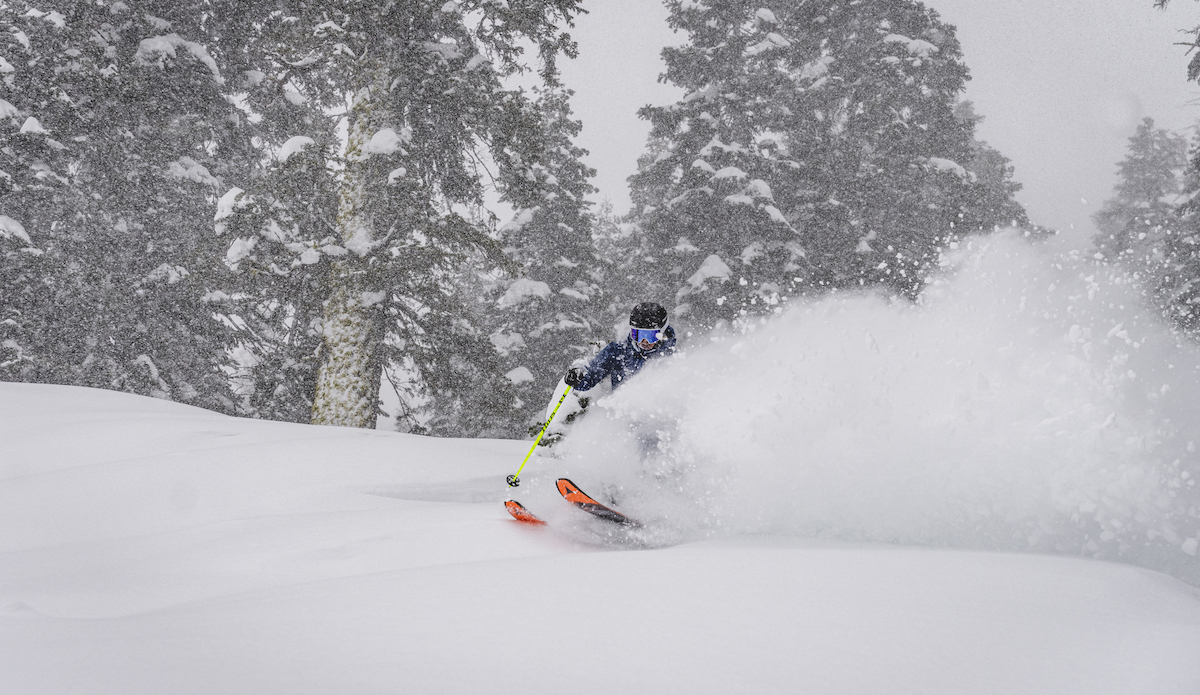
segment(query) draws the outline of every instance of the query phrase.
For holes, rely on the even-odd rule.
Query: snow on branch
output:
[[[226,228],[224,220],[234,215],[236,211],[245,208],[253,202],[253,198],[249,196],[243,196],[244,190],[234,186],[217,200],[217,210],[214,215],[215,229],[218,234],[222,234]]]
[[[64,15],[57,11],[43,12],[35,8],[31,8],[22,16],[38,18],[42,18],[60,29],[65,28],[66,24]]]
[[[551,289],[547,283],[524,278],[520,278],[512,283],[504,295],[497,300],[497,306],[502,309],[513,307],[531,298],[548,298],[551,294]]]
[[[929,157],[927,160],[928,165],[937,170],[942,172],[951,173],[965,180],[974,180],[974,176],[958,163],[948,159],[935,157]]]
[[[422,47],[428,52],[438,56],[443,63],[447,63],[452,60],[464,57],[464,54],[460,51],[458,43],[450,39],[440,42],[425,42]]]
[[[368,155],[385,155],[394,153],[398,151],[402,154],[406,154],[401,144],[410,144],[412,136],[411,128],[404,127],[399,134],[393,128],[384,128],[376,132],[366,144],[365,150]]]
[[[734,166],[728,166],[716,171],[713,175],[713,179],[725,179],[730,178],[739,179],[744,179],[748,177],[748,174],[744,171]]]
[[[501,227],[500,232],[513,232],[518,231],[531,222],[540,207],[520,209],[511,221]]]
[[[527,367],[521,366],[506,373],[504,376],[514,385],[528,382],[532,382],[534,378],[531,371]]]
[[[777,22],[776,16],[770,9],[764,8],[758,8],[755,13],[755,17],[760,21],[773,24]]]
[[[185,40],[177,34],[171,33],[166,35],[144,39],[140,43],[134,58],[137,63],[144,65],[155,63],[161,68],[165,68],[165,61],[167,57],[176,58],[178,48],[182,47],[197,60],[204,64],[214,76],[214,80],[223,84],[224,80],[220,75],[218,67],[215,61],[204,46],[198,43]]]
[[[334,32],[344,34],[345,30],[339,25],[332,21],[326,21],[313,28],[313,37],[325,37],[330,31]]]
[[[241,261],[250,256],[257,244],[257,238],[238,238],[233,241],[226,254],[225,263],[230,269],[236,271]]]
[[[939,48],[930,42],[919,39],[913,39],[903,35],[897,34],[889,34],[883,38],[883,42],[888,43],[892,43],[903,44],[909,54],[919,58],[925,59],[929,58],[932,54],[939,52]]]
[[[28,244],[32,244],[31,240],[23,226],[20,222],[8,216],[0,215],[0,238],[10,239],[15,237]]]
[[[497,353],[502,357],[506,357],[511,354],[526,348],[526,343],[521,333],[511,332],[506,333],[498,331],[489,336],[489,339]]]
[[[290,156],[310,145],[315,144],[315,142],[312,138],[304,136],[295,136],[288,139],[279,149],[276,153],[276,158],[280,164],[286,162]]]
[[[19,133],[34,134],[50,134],[40,123],[37,118],[31,116],[27,118],[20,129]]]
[[[719,149],[727,153],[742,153],[746,152],[746,148],[737,142],[727,144],[722,142],[719,137],[714,135],[710,142],[701,149],[699,153],[701,157],[709,157],[714,149]]]
[[[211,186],[215,188],[220,187],[220,181],[211,175],[207,168],[189,157],[185,156],[169,164],[167,174],[172,177]]]
[[[791,42],[779,34],[771,32],[761,41],[748,47],[744,50],[744,54],[748,56],[754,56],[774,48],[785,48],[791,46]]]
[[[694,288],[698,290],[703,286],[706,280],[714,278],[723,282],[729,279],[732,274],[730,267],[716,254],[710,254],[702,263],[699,269],[688,279],[688,283]]]

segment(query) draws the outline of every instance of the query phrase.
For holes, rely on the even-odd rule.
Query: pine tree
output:
[[[208,45],[212,4],[181,5],[155,1],[138,2],[136,11],[124,2],[10,2],[0,9],[5,26],[1,69],[10,101],[1,101],[5,214],[21,225],[38,249],[36,283],[26,282],[22,293],[4,297],[6,315],[19,317],[25,359],[4,362],[4,378],[104,387],[169,398],[230,412],[235,409],[222,368],[225,346],[221,328],[204,301],[214,247],[207,219],[210,202],[243,136],[231,119],[234,109],[225,99],[224,76]]]
[[[484,208],[484,169],[494,165],[500,194],[508,195],[514,169],[532,158],[518,129],[537,126],[527,118],[530,100],[522,91],[503,88],[500,79],[524,70],[521,41],[538,47],[542,80],[554,84],[556,55],[575,50],[560,26],[579,11],[577,0],[369,3],[344,0],[333,2],[284,2],[261,21],[251,74],[264,76],[254,89],[271,93],[248,101],[265,123],[283,114],[282,120],[264,127],[284,151],[290,142],[309,157],[336,140],[336,133],[321,115],[343,108],[348,140],[334,166],[326,166],[320,196],[336,199],[336,214],[301,225],[295,207],[303,204],[266,177],[228,193],[219,215],[229,243],[228,261],[285,277],[298,273],[313,277],[299,284],[322,291],[321,348],[313,395],[313,423],[372,427],[378,411],[378,389],[385,364],[406,372],[404,402],[439,401],[443,412],[475,413],[511,408],[511,398],[474,396],[488,379],[501,392],[505,387],[488,363],[495,356],[487,337],[475,324],[462,288],[463,273],[487,257],[500,263],[499,246],[491,235],[495,217]],[[408,423],[442,433],[468,433],[493,417],[456,431],[453,416],[436,415],[433,421]],[[277,96],[281,94],[299,108],[293,117]]]
[[[1109,262],[1118,263],[1132,271],[1149,297],[1178,328],[1194,335],[1200,334],[1200,219],[1195,200],[1200,190],[1200,152],[1194,146],[1189,159],[1187,140],[1182,135],[1155,126],[1152,119],[1146,117],[1130,139],[1127,157],[1118,165],[1119,178],[1114,194],[1094,217],[1099,231],[1094,240],[1102,258]]]
[[[1179,327],[1193,337],[1200,337],[1200,203],[1196,202],[1200,194],[1200,144],[1193,144],[1184,176],[1182,195],[1175,219],[1168,218],[1148,217],[1150,231],[1139,229],[1135,219],[1130,226],[1131,230],[1113,231],[1114,242],[1129,243],[1136,247],[1146,241],[1141,235],[1160,238],[1161,256],[1158,275],[1153,284],[1156,298],[1167,316]],[[1187,81],[1200,81],[1200,51],[1194,51],[1186,72]],[[1192,30],[1194,48],[1200,48],[1200,25]],[[1156,0],[1155,5],[1161,9],[1169,5],[1169,0]],[[1153,178],[1146,183],[1154,185]]]
[[[1180,195],[1174,198],[1179,204],[1171,216],[1164,218],[1151,218],[1150,249],[1153,255],[1147,254],[1151,271],[1148,283],[1165,315],[1178,327],[1194,338],[1200,338],[1200,200],[1200,143],[1193,143]],[[1146,239],[1139,239],[1137,249],[1145,248]]]
[[[1009,159],[985,141],[973,137],[971,144],[971,157],[962,164],[982,189],[982,193],[971,202],[978,208],[963,216],[983,222],[990,221],[999,226],[1018,227],[1044,235],[1048,232],[1032,225],[1024,208],[1014,198],[1023,186],[1014,180],[1014,168]],[[973,133],[984,117],[975,113],[973,102],[962,100],[955,106],[955,117]]]
[[[640,258],[639,242],[644,239],[644,234],[631,215],[617,216],[610,202],[606,201],[599,206],[595,216],[593,243],[597,264],[591,272],[602,289],[603,299],[595,322],[601,330],[593,346],[600,348],[611,339],[624,340],[630,311],[632,307],[652,296],[651,282],[637,273],[644,267]]]
[[[271,128],[259,127],[260,165],[244,183],[248,190],[235,188],[222,197],[216,214],[219,238],[227,244],[230,236],[254,222],[261,225],[259,234],[269,235],[274,244],[266,243],[257,249],[252,243],[259,236],[250,232],[228,248],[223,261],[233,273],[224,279],[226,289],[211,303],[234,332],[240,366],[236,378],[244,397],[244,412],[255,417],[309,423],[315,394],[321,339],[322,303],[328,293],[330,264],[321,260],[336,249],[331,218],[337,204],[328,164],[335,144],[327,141],[323,147],[300,136],[280,142]],[[278,100],[286,101],[282,89]]]
[[[502,371],[513,386],[515,399],[509,422],[510,433],[521,434],[543,418],[546,394],[551,393],[568,365],[591,352],[591,342],[605,330],[595,323],[603,301],[594,271],[597,263],[591,238],[594,221],[584,197],[595,190],[587,180],[595,172],[581,162],[586,153],[573,143],[582,125],[571,117],[568,90],[554,89],[541,91],[530,116],[541,123],[541,127],[522,129],[524,159],[509,167],[508,199],[517,209],[515,220],[499,230],[507,259],[516,267],[512,277],[501,279],[487,296],[487,327],[489,338],[499,356]]]
[[[973,159],[973,123],[955,118],[955,106],[968,76],[953,30],[922,4],[908,0],[842,3],[831,0],[798,4],[741,0],[686,1],[672,5],[670,24],[688,34],[688,44],[664,50],[665,79],[687,92],[678,103],[641,111],[652,124],[650,151],[632,182],[639,234],[626,254],[642,266],[628,275],[657,279],[648,290],[700,328],[774,309],[791,294],[843,287],[882,286],[910,297],[919,291],[941,245],[952,236],[1009,224],[1010,206],[987,205],[988,190],[964,166]]]
[[[1178,221],[1177,208],[1187,165],[1187,141],[1183,136],[1155,126],[1153,119],[1145,118],[1129,141],[1128,154],[1118,166],[1119,179],[1113,195],[1093,217],[1099,231],[1094,242],[1108,260],[1123,260],[1143,272],[1161,264],[1163,241]]]

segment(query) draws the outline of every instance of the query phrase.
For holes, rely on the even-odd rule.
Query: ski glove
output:
[[[564,378],[564,382],[569,386],[573,388],[578,386],[583,380],[587,373],[582,369],[578,367],[571,367],[567,372]]]

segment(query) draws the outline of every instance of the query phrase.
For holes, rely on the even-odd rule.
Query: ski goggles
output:
[[[631,336],[634,343],[640,343],[644,341],[651,344],[657,343],[662,339],[663,329],[649,329],[631,328]]]

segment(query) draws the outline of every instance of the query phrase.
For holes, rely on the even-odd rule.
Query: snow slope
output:
[[[1200,688],[1200,594],[1173,578],[1133,566],[1070,558],[815,540],[799,536],[712,535],[650,550],[599,544],[589,520],[563,503],[532,495],[554,528],[528,528],[509,519],[499,502],[508,494],[502,479],[524,455],[525,442],[443,439],[235,419],[168,402],[88,389],[0,383],[0,692],[14,695],[212,693],[851,693],[1041,693],[1194,695]],[[528,477],[534,490],[552,477],[561,461],[534,459]],[[575,480],[588,490],[587,471],[578,471]]]

